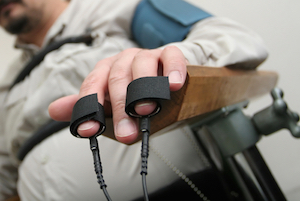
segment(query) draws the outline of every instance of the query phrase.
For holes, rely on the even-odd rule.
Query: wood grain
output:
[[[230,69],[226,67],[217,68],[211,67],[189,65],[187,68],[188,76],[185,84],[181,90],[175,92],[171,92],[171,100],[164,103],[161,112],[155,116],[151,118],[151,132],[152,134],[156,132],[170,130],[186,120],[203,115],[226,106],[254,98],[270,92],[276,85],[278,78],[277,73],[269,71],[251,70],[240,70]],[[112,122],[108,121],[107,130],[104,134],[114,139],[112,126]],[[139,137],[136,141],[140,141]]]
[[[13,196],[15,197],[12,197],[4,201],[20,201],[20,198],[17,196]]]

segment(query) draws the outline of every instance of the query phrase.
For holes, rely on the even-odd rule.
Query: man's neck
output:
[[[43,42],[49,30],[58,18],[68,5],[69,2],[58,0],[57,3],[52,3],[54,4],[49,5],[48,10],[50,12],[45,13],[44,17],[41,21],[38,26],[30,32],[24,34],[20,34],[17,36],[18,40],[19,40],[25,43],[32,44],[42,48]]]

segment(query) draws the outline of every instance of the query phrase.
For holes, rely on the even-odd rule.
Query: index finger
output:
[[[186,79],[187,71],[186,67],[187,63],[187,61],[183,54],[181,50],[175,46],[167,46],[163,51],[160,58],[163,66],[163,75],[169,77],[170,90],[172,91],[176,91],[180,89],[184,84]]]
[[[108,93],[108,88],[107,84],[108,80],[108,76],[110,71],[110,67],[112,63],[113,63],[115,58],[111,57],[98,62],[94,69],[90,73],[85,79],[81,86],[80,91],[78,97],[81,98],[91,94],[97,94],[98,102],[103,105],[104,105],[106,93]],[[97,131],[99,130],[100,126],[99,122],[92,120],[83,123],[79,125],[77,131],[80,136],[85,137],[90,137],[96,134]]]
[[[164,50],[158,51],[152,51],[153,54],[158,58],[154,61],[159,61],[161,65],[163,74],[163,76],[168,76],[169,78],[170,90],[173,91],[179,90],[184,84],[185,82],[187,70],[186,69],[187,61],[184,56],[180,49],[175,46],[168,46],[163,49]],[[152,74],[149,74],[149,69],[151,69],[150,65],[148,60],[145,60],[144,63],[148,62],[146,70],[145,69],[141,69],[141,64],[140,60],[135,60],[132,65],[133,73],[133,79],[136,79],[141,77],[150,76],[158,76],[157,72],[158,68],[158,63],[156,63],[157,68],[156,69],[151,67],[157,71],[153,72],[152,70]],[[155,63],[152,63],[152,66],[155,66]]]

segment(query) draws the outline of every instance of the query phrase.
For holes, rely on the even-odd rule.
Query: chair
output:
[[[183,89],[171,93],[171,101],[164,105],[161,112],[151,119],[151,133],[161,133],[175,128],[183,124],[189,124],[197,139],[200,146],[212,165],[212,169],[189,177],[199,181],[197,185],[202,187],[209,200],[279,200],[287,200],[275,180],[256,146],[262,135],[268,135],[280,129],[288,128],[295,137],[300,137],[300,128],[297,124],[299,116],[288,109],[286,104],[283,100],[282,90],[275,88],[278,77],[277,73],[255,70],[238,70],[225,67],[219,68],[189,65],[188,70],[188,77]],[[163,189],[150,195],[150,199],[157,200],[173,199],[180,200],[185,199],[192,200],[196,199],[188,188],[184,188],[184,182],[178,181]],[[257,113],[251,118],[243,114],[242,109],[247,106],[249,100],[270,92],[275,102],[270,106]],[[218,162],[223,164],[222,171],[218,166]],[[219,190],[216,197],[215,190],[217,186]],[[108,129],[113,128],[108,125]],[[115,138],[112,135],[108,137]],[[213,188],[208,187],[210,184]]]

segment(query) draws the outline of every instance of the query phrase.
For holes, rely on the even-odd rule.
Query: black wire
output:
[[[89,138],[90,140],[90,148],[93,154],[94,166],[95,171],[97,176],[97,181],[100,185],[101,190],[102,189],[105,196],[108,201],[111,201],[111,199],[108,193],[106,188],[107,186],[103,178],[102,171],[101,159],[100,158],[99,150],[97,138],[94,136]]]
[[[140,128],[143,134],[142,140],[141,159],[141,168],[142,182],[144,195],[144,199],[145,201],[149,201],[147,187],[146,179],[147,171],[147,167],[149,152],[149,135],[150,123],[149,118],[145,117],[144,117],[140,119]],[[97,177],[97,182],[99,183],[100,187],[102,190],[108,201],[112,201],[108,193],[106,188],[107,186],[103,178],[102,171],[103,173],[101,162],[99,151],[98,142],[95,136],[89,138],[90,140],[90,148],[93,154],[94,166]]]
[[[143,186],[144,198],[145,201],[149,201],[147,188],[146,179],[146,174],[142,174],[142,182]]]
[[[143,135],[142,140],[141,159],[141,170],[143,189],[144,195],[144,199],[145,201],[149,201],[147,189],[146,179],[147,171],[147,165],[149,153],[149,136],[150,122],[148,117],[142,117],[140,120],[140,130],[142,131]]]
[[[18,159],[21,161],[25,158],[28,153],[38,144],[44,140],[48,137],[57,132],[69,126],[70,123],[68,122],[59,122],[52,120],[51,121],[44,125],[38,130],[28,139],[26,140],[20,148],[17,154]]]
[[[105,196],[108,201],[111,201],[111,199],[108,192],[107,191],[106,187],[103,187],[102,189]]]

